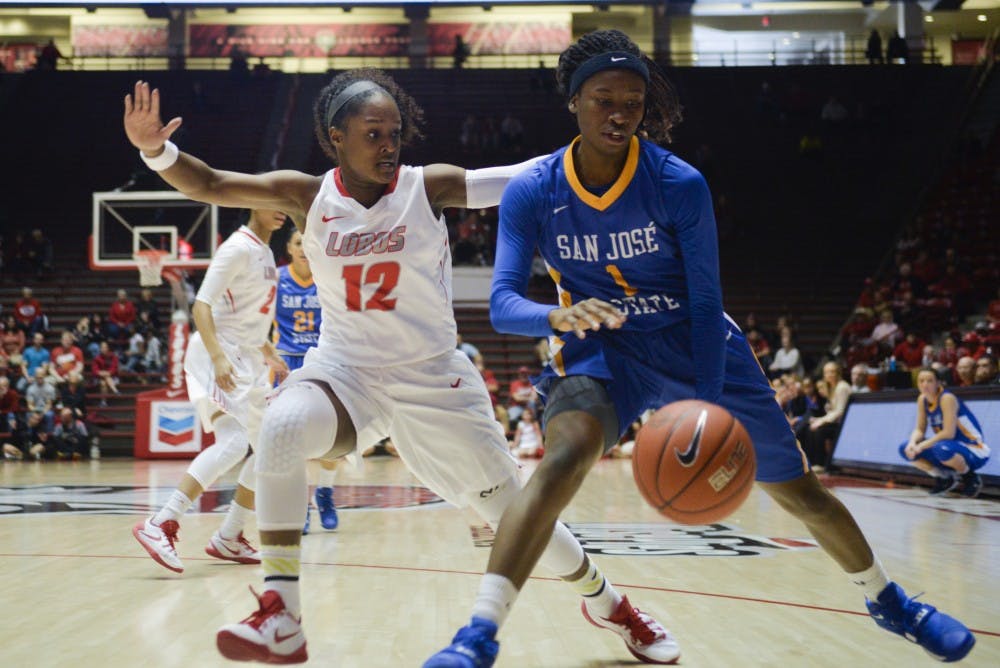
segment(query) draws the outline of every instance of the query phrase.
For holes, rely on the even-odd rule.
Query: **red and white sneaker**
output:
[[[652,617],[631,605],[625,596],[609,619],[590,614],[585,601],[581,601],[581,610],[586,619],[593,625],[614,631],[623,638],[628,649],[636,658],[645,663],[658,664],[673,664],[680,658],[679,645],[670,633]]]
[[[170,570],[179,573],[183,572],[184,568],[177,554],[174,543],[179,540],[177,534],[180,525],[174,520],[166,520],[160,525],[154,525],[151,517],[137,524],[132,529],[133,535],[155,561]]]
[[[212,536],[205,548],[205,552],[209,555],[219,559],[232,561],[243,564],[261,564],[260,553],[244,537],[242,532],[234,539],[223,538],[217,530]]]
[[[259,609],[237,624],[224,625],[217,633],[217,648],[224,657],[237,661],[255,661],[263,663],[282,664],[302,663],[308,660],[305,637],[301,625],[301,619],[296,619],[288,612],[280,595],[274,591],[265,591],[261,597],[251,588],[251,592],[258,599]]]

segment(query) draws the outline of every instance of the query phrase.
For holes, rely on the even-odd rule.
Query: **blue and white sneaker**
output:
[[[315,498],[320,517],[321,523],[324,529],[332,531],[337,529],[339,522],[333,498],[333,487],[317,487],[315,493]]]
[[[310,531],[311,523],[311,509],[307,504],[306,512],[306,516],[304,524],[302,531],[302,535],[308,535]]]
[[[461,628],[454,637],[450,646],[434,655],[423,664],[423,668],[489,668],[493,665],[499,650],[499,644],[495,639],[497,625],[491,621],[478,617],[473,617],[469,625]]]
[[[935,659],[945,662],[959,661],[969,653],[975,644],[975,637],[967,627],[955,618],[937,611],[935,607],[908,597],[898,584],[891,581],[879,595],[877,601],[865,600],[872,619],[881,627],[919,645]]]

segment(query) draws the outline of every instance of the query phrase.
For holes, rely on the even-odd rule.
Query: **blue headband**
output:
[[[582,63],[572,75],[569,88],[569,97],[575,95],[584,81],[600,71],[614,68],[631,70],[640,75],[648,85],[650,78],[649,69],[640,57],[630,53],[617,51],[599,54],[590,58]]]
[[[355,97],[373,90],[378,90],[383,92],[391,97],[386,90],[374,82],[367,80],[362,80],[351,84],[338,94],[329,104],[325,116],[326,126],[329,128],[332,124],[335,117],[342,107]]]

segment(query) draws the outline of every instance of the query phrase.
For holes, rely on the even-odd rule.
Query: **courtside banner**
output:
[[[189,55],[195,57],[230,57],[235,50],[248,57],[274,56],[303,57],[355,56],[402,56],[407,54],[410,39],[409,24],[261,24],[253,25],[194,24],[189,26]]]
[[[198,453],[202,448],[202,438],[200,421],[193,404],[183,400],[150,402],[149,441],[149,455],[188,453]]]
[[[71,40],[74,56],[117,57],[164,57],[168,55],[168,33],[166,25],[84,25],[73,25]]]
[[[524,21],[484,22],[429,22],[427,26],[427,37],[430,56],[451,56],[455,47],[455,36],[460,35],[469,49],[469,55],[540,54],[558,54],[568,47],[572,41],[571,27],[567,21],[549,21],[528,20]]]

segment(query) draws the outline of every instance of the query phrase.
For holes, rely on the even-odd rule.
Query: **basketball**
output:
[[[640,430],[636,438],[632,462],[635,481],[644,499],[667,518],[682,524],[706,524],[722,520],[736,510],[748,496],[755,478],[756,462],[752,443],[743,425],[723,407],[699,400],[683,400],[661,407]]]

